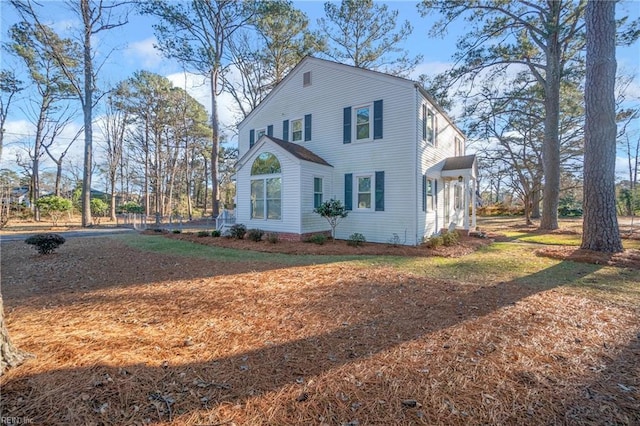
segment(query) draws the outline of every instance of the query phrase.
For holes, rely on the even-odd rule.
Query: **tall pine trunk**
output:
[[[83,48],[84,68],[84,98],[83,102],[84,130],[85,137],[83,171],[82,194],[82,227],[89,227],[92,223],[92,219],[90,206],[92,171],[92,128],[93,86],[93,73],[91,47],[92,26],[90,5],[88,0],[81,0],[81,7],[82,17],[84,21],[84,44]]]
[[[616,33],[615,14],[615,1],[588,0],[586,11],[586,31],[587,35],[586,52],[585,106],[586,114],[585,126],[584,203],[583,234],[581,248],[611,253],[623,251],[619,231],[616,211],[615,182],[616,134],[615,94],[614,90],[616,71],[615,46]]]
[[[219,214],[218,191],[218,169],[219,133],[219,120],[217,108],[217,94],[218,72],[217,64],[211,71],[210,78],[212,102],[212,137],[211,160],[211,172],[212,194],[212,217],[216,218]]]

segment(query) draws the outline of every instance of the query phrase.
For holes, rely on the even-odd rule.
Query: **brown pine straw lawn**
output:
[[[23,242],[2,243],[2,288],[8,325],[15,344],[37,356],[1,377],[1,417],[18,417],[39,424],[97,425],[102,424],[258,425],[563,424],[640,424],[640,279],[631,273],[633,292],[610,299],[599,292],[524,279],[502,282],[488,275],[482,282],[436,279],[383,264],[375,266],[362,261],[290,266],[273,261],[222,262],[138,251],[117,238],[73,238],[52,255],[42,257]],[[562,264],[548,258],[549,270]]]

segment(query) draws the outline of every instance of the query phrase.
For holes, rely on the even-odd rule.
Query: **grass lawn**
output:
[[[386,425],[391,424],[640,424],[640,270],[536,257],[535,248],[548,244],[573,244],[569,234],[529,235],[523,232],[461,257],[294,255],[229,249],[146,235],[69,239],[54,255],[40,256],[23,242],[3,243],[0,262],[6,319],[15,344],[36,356],[2,376],[1,416],[16,417],[38,424],[248,424]]]

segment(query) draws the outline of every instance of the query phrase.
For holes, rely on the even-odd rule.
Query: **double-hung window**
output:
[[[346,210],[361,211],[385,211],[384,203],[385,173],[383,170],[370,173],[363,173],[355,174],[349,173],[344,175],[345,181],[345,198],[344,196]]]
[[[323,179],[318,177],[314,177],[314,208],[318,208],[323,202]]]
[[[371,210],[372,192],[372,175],[366,175],[364,176],[356,176],[357,202],[355,207],[359,210]]]
[[[428,144],[435,145],[436,135],[436,117],[433,111],[423,104],[422,107],[422,139],[428,143]]]
[[[295,119],[291,121],[292,135],[292,139],[290,139],[294,142],[298,141],[302,141],[303,133],[303,120],[301,119]]]
[[[383,100],[376,100],[371,104],[352,107],[348,106],[343,109],[343,143],[348,144],[354,141],[367,141],[381,139],[383,138]]]
[[[365,140],[370,139],[371,129],[371,119],[370,121],[371,113],[370,115],[371,110],[370,106],[363,106],[355,108],[356,125],[356,140]]]

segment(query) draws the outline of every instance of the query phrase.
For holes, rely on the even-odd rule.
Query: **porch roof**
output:
[[[443,161],[440,171],[441,177],[456,177],[461,176],[475,178],[476,174],[476,155],[465,155],[467,156],[449,157]]]

